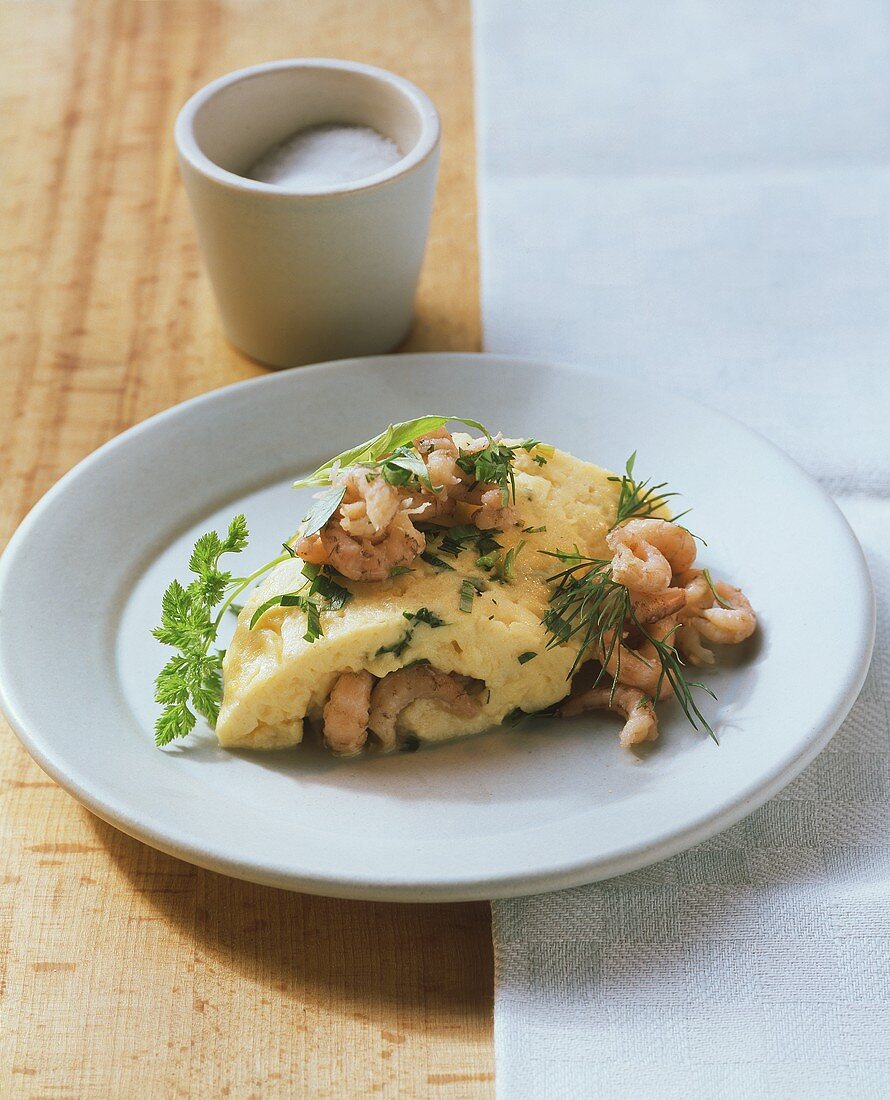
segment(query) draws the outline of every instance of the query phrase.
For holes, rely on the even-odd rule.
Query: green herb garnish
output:
[[[323,610],[332,611],[341,610],[352,598],[351,591],[339,584],[331,575],[328,567],[306,563],[302,569],[303,575],[310,581],[309,590],[309,596],[319,596],[324,603]]]
[[[413,568],[406,566],[391,567],[389,575],[392,578],[414,572]]]
[[[457,465],[466,472],[473,474],[477,481],[492,484],[501,489],[502,505],[506,507],[510,501],[515,501],[515,479],[513,468],[515,449],[501,442],[492,441],[483,450],[473,453],[461,454],[457,461]]]
[[[459,605],[459,610],[469,614],[472,610],[474,599],[484,591],[486,586],[485,581],[480,578],[465,577],[461,583]]]
[[[624,625],[628,621],[654,649],[661,669],[655,696],[659,695],[663,680],[669,683],[686,717],[695,729],[700,723],[713,739],[717,740],[713,730],[699,709],[693,694],[693,688],[714,695],[704,684],[686,679],[683,663],[670,635],[663,639],[656,638],[636,616],[628,589],[612,578],[610,561],[585,557],[575,552],[540,551],[563,562],[566,568],[547,579],[555,584],[543,622],[550,635],[547,648],[565,643],[580,635],[580,645],[568,677],[572,676],[591,650],[602,666],[594,685],[607,675],[605,669],[619,644]],[[619,663],[612,681],[612,691],[617,686],[620,674],[620,649]]]
[[[411,642],[416,624],[423,624],[436,628],[447,625],[443,619],[426,607],[422,607],[414,611],[404,611],[402,616],[414,625],[405,631],[403,635],[393,644],[379,648],[374,656],[381,656],[391,654],[399,658]]]
[[[732,610],[732,605],[719,595],[708,569],[703,569],[702,572],[708,586],[717,604],[722,608]]]
[[[635,451],[627,460],[624,474],[619,477],[611,475],[608,480],[619,484],[619,498],[616,515],[612,528],[631,518],[645,518],[653,515],[663,509],[668,500],[681,494],[670,491],[665,491],[667,483],[650,484],[649,480],[638,482],[633,477],[636,455]],[[688,512],[684,512],[672,518],[673,522]]]
[[[527,534],[546,532],[547,529],[546,526],[540,526],[536,527],[528,527],[524,528],[522,533]]]
[[[246,577],[236,577],[219,566],[222,555],[240,553],[247,546],[249,534],[245,517],[239,514],[231,522],[224,539],[215,530],[204,534],[196,541],[188,566],[196,578],[185,587],[177,580],[172,581],[162,597],[162,624],[152,632],[159,641],[181,651],[166,663],[156,679],[155,699],[163,708],[155,727],[155,741],[160,747],[189,734],[196,724],[196,714],[200,714],[212,724],[217,720],[222,697],[221,665],[223,653],[211,650],[223,617],[236,596],[255,580],[287,558],[284,553]]]
[[[515,546],[508,551],[498,569],[494,570],[505,583],[512,583],[515,579],[515,563],[518,556],[526,545],[525,540],[522,540]]]
[[[321,530],[339,507],[345,495],[345,485],[330,490],[313,503],[302,522],[300,531],[301,537],[308,537],[315,534]]]
[[[408,629],[403,634],[396,642],[388,646],[382,646],[376,651],[375,656],[379,657],[384,655],[391,654],[396,657],[400,657],[404,652],[410,643],[413,633],[413,629]]]
[[[403,447],[410,446],[415,439],[444,427],[451,420],[482,432],[490,440],[492,435],[482,424],[472,419],[453,416],[427,415],[413,420],[391,425],[383,432],[368,441],[341,453],[323,464],[309,476],[293,483],[295,488],[330,484],[332,471],[335,466],[344,467],[375,463]]]
[[[439,571],[454,571],[454,567],[430,552],[425,550],[420,555],[421,559],[434,567]]]
[[[306,563],[301,571],[307,579],[300,589],[271,597],[256,609],[250,621],[249,629],[253,629],[268,611],[277,607],[298,607],[307,615],[307,630],[303,637],[310,644],[323,636],[320,617],[320,612],[339,610],[352,599],[352,593],[334,580],[323,566]]]
[[[537,656],[537,651],[526,651],[519,655],[518,660],[519,664],[524,664],[528,662]]]
[[[425,607],[421,607],[417,611],[413,612],[405,611],[403,617],[413,622],[426,624],[433,628],[437,628],[446,625],[445,621],[435,613]]]
[[[445,530],[435,549],[441,553],[446,553],[453,557],[457,557],[461,552],[472,547],[480,554],[484,555],[502,548],[494,536],[502,533],[498,529],[482,530],[474,525],[459,525]]]

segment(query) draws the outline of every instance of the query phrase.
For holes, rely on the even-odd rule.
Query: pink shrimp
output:
[[[656,700],[668,698],[674,693],[667,677],[663,675],[663,670],[658,652],[653,642],[646,638],[638,648],[633,648],[612,634],[603,639],[602,652],[598,655],[606,672],[621,684],[637,688]],[[649,632],[654,640],[670,644],[677,627],[676,616],[667,616],[652,625]]]
[[[609,533],[606,540],[609,547],[613,552],[612,575],[615,581],[636,592],[652,593],[670,587],[673,573],[682,573],[690,568],[696,557],[695,543],[690,533],[683,528],[664,520],[648,518],[630,520]]]
[[[358,672],[345,672],[340,674],[333,687],[324,708],[323,715],[325,744],[337,755],[353,755],[359,752],[367,740],[371,696],[374,678],[369,672],[363,670]]]
[[[618,684],[614,688],[610,685],[590,688],[580,694],[572,696],[560,706],[557,712],[560,718],[570,718],[591,710],[605,709],[614,711],[626,720],[619,737],[620,746],[627,747],[646,741],[655,741],[659,735],[658,723],[653,700],[637,688]]]
[[[391,672],[382,678],[372,691],[369,728],[379,739],[384,750],[393,749],[396,743],[396,724],[403,710],[418,699],[431,699],[458,717],[471,717],[480,711],[480,702],[468,692],[470,687],[479,682],[455,674],[447,673],[426,665],[414,665]]]

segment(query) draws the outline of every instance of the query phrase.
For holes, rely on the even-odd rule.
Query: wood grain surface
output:
[[[0,2],[0,146],[2,150],[0,312],[0,535],[5,540],[28,509],[71,466],[119,431],[182,399],[263,371],[229,347],[219,332],[175,166],[170,130],[180,104],[203,83],[233,68],[288,55],[344,56],[383,65],[415,80],[431,94],[443,115],[444,143],[438,198],[410,349],[474,349],[479,345],[470,28],[468,0],[232,0],[131,0],[73,3],[57,0]],[[0,948],[4,996],[0,1034],[0,1096],[41,1097],[488,1096],[492,1090],[490,918],[487,905],[387,906],[309,898],[233,881],[160,855],[93,818],[35,767],[5,726],[0,733],[3,902]]]

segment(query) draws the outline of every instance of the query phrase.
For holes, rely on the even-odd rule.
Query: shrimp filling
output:
[[[451,713],[463,717],[471,717],[480,711],[478,695],[484,685],[468,677],[446,673],[427,665],[414,665],[392,672],[377,681],[369,672],[343,672],[335,682],[323,713],[325,743],[338,755],[354,755],[363,748],[371,732],[386,752],[397,746],[397,724],[402,711],[419,699],[431,700]]]

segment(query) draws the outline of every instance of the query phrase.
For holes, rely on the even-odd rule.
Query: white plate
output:
[[[210,393],[149,420],[92,454],[42,499],[15,534],[0,564],[0,678],[3,708],[28,750],[48,773],[101,818],[161,850],[224,873],[290,889],[384,900],[452,900],[516,895],[573,885],[633,870],[694,845],[741,819],[792,779],[823,747],[849,710],[864,680],[874,638],[873,596],[860,547],[837,507],[788,457],[741,424],[693,403],[582,369],[491,356],[419,355],[344,361],[273,375]],[[220,750],[207,729],[162,752],[153,746],[152,680],[169,652],[151,638],[163,589],[173,574],[182,576],[195,535],[244,511],[252,534],[246,565],[265,562],[298,523],[307,497],[288,488],[292,478],[388,423],[443,409],[477,418],[514,436],[535,436],[614,470],[637,448],[638,469],[683,490],[691,527],[709,541],[701,560],[745,589],[760,616],[761,631],[729,667],[707,677],[720,699],[708,709],[721,745],[687,725],[673,703],[665,708],[661,739],[641,760],[618,747],[616,721],[598,715],[566,723],[544,721],[414,753],[341,762],[306,746],[275,755],[238,754]]]

